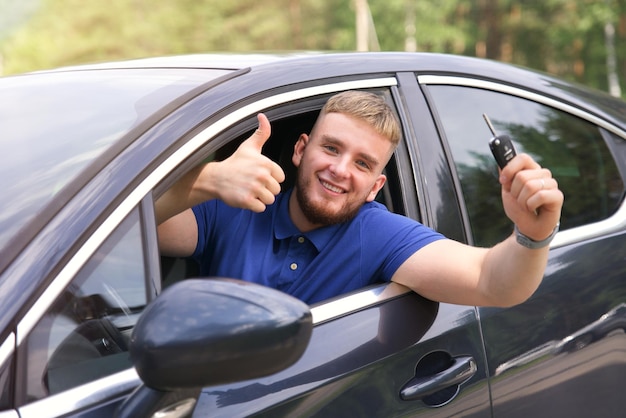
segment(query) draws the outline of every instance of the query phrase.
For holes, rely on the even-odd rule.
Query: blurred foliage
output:
[[[38,5],[38,0],[25,0],[21,1],[11,0],[0,0],[0,40],[9,34],[21,24],[21,22],[34,12]]]
[[[350,50],[356,49],[355,0],[235,0],[227,2],[216,0],[109,0],[105,2],[77,0],[0,0],[0,70],[5,74],[83,63],[161,55],[222,51]],[[616,67],[614,71],[620,77],[626,67],[626,17],[626,0],[368,0],[380,49],[443,52],[483,57],[530,67],[608,91],[608,73],[605,28],[608,23],[615,29]]]

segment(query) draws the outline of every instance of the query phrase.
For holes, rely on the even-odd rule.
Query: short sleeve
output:
[[[422,248],[431,243],[445,238],[445,236],[424,225],[417,221],[402,215],[389,212],[383,205],[377,205],[368,210],[364,217],[363,229],[363,236],[368,238],[364,240],[365,256],[375,258],[384,253],[380,272],[382,280],[389,281],[397,270],[409,257]]]

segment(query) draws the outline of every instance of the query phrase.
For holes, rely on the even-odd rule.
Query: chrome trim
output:
[[[0,365],[4,365],[4,364],[13,353],[15,349],[16,338],[14,333],[11,333],[5,340],[0,347]]]
[[[303,98],[352,89],[363,89],[377,87],[387,87],[397,85],[397,80],[392,76],[383,78],[349,81],[300,89],[271,96],[249,104],[234,111],[206,128],[192,138],[174,153],[158,167],[140,184],[130,194],[97,229],[69,261],[20,322],[17,327],[17,345],[19,346],[55,299],[69,283],[96,250],[115,228],[141,200],[148,193],[169,173],[189,156],[203,145],[206,141],[244,118],[257,113],[267,108]]]
[[[626,203],[622,203],[619,209],[610,217],[604,220],[558,232],[551,243],[550,248],[557,248],[566,245],[584,240],[592,239],[616,233],[623,233],[626,229]]]
[[[547,105],[554,108],[567,112],[601,127],[617,135],[623,139],[626,139],[626,132],[612,124],[585,111],[578,108],[550,98],[542,95],[508,85],[477,79],[462,77],[427,75],[421,75],[417,77],[420,84],[433,85],[453,85],[471,87],[501,92]]]
[[[418,75],[419,84],[434,85],[452,85],[477,88],[499,92],[523,98],[555,108],[571,114],[596,125],[626,140],[626,132],[611,124],[578,108],[558,101],[542,95],[511,86],[488,81],[464,77],[429,75]],[[611,217],[601,221],[565,230],[559,231],[550,245],[551,249],[615,233],[623,232],[626,228],[626,200]]]
[[[30,418],[53,417],[62,416],[76,411],[85,408],[106,402],[134,390],[141,382],[134,368],[126,370],[69,390],[63,392],[29,404],[18,409],[20,418]]]
[[[314,325],[318,325],[329,320],[355,312],[389,299],[411,292],[409,288],[391,281],[390,283],[382,284],[373,288],[355,293],[315,305],[309,310],[311,311]]]
[[[154,418],[179,418],[188,417],[192,414],[197,402],[197,398],[187,398],[170,405],[156,412],[151,416]]]

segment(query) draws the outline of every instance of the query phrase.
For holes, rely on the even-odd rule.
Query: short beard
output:
[[[352,206],[347,203],[339,210],[336,212],[331,211],[325,206],[321,204],[317,204],[311,200],[307,186],[311,180],[305,179],[300,175],[298,175],[296,187],[294,191],[299,205],[302,212],[309,222],[314,225],[323,226],[327,226],[346,222],[352,220],[357,214],[363,204]]]

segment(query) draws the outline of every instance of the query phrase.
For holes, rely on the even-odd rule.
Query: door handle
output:
[[[433,375],[425,376],[417,376],[412,379],[405,385],[400,394],[402,400],[420,400],[439,391],[450,387],[459,385],[466,381],[474,375],[477,369],[475,360],[470,356],[462,356],[460,357],[452,358],[452,364],[447,368]]]

